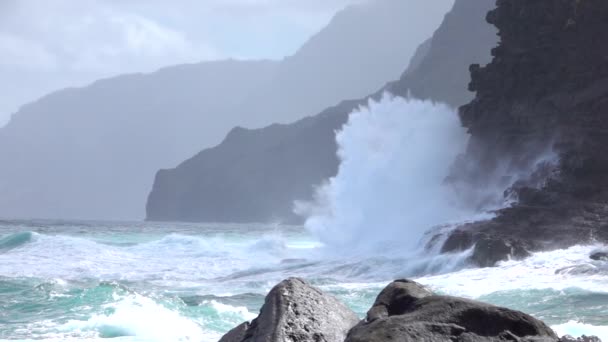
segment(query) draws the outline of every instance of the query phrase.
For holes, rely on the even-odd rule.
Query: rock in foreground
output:
[[[238,326],[223,336],[220,342],[343,342],[375,342],[386,341],[413,342],[417,341],[434,342],[497,342],[508,341],[531,342],[601,342],[600,338],[584,336],[578,339],[567,335],[559,339],[553,330],[544,323],[524,313],[475,301],[454,297],[436,295],[418,283],[408,280],[398,280],[388,285],[378,296],[364,321],[359,321],[356,314],[332,296],[328,295],[298,278],[290,278],[275,286],[268,295],[258,317],[250,323],[246,322]]]
[[[223,337],[219,342],[281,342],[286,341],[309,342],[343,342],[350,328],[357,324],[359,320],[356,314],[332,296],[326,294],[302,280],[297,278],[291,278],[282,282],[273,288],[268,295],[258,317],[249,324],[245,323],[238,326]]]
[[[382,291],[368,315],[367,320],[360,323],[350,331],[346,341],[351,342],[400,341],[461,341],[465,342],[516,341],[558,341],[556,334],[544,323],[524,313],[469,300],[453,297],[434,295],[419,284],[406,280],[398,280]]]

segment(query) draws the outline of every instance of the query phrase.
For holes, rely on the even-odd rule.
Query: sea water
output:
[[[68,340],[161,341],[216,341],[231,328],[256,316],[268,291],[285,277],[298,276],[338,297],[362,317],[382,288],[395,278],[411,277],[440,293],[477,299],[526,312],[544,320],[561,334],[595,334],[608,339],[608,263],[589,259],[589,253],[601,246],[577,246],[569,249],[535,254],[527,260],[502,262],[498,267],[479,269],[463,263],[454,263],[450,272],[445,268],[419,267],[421,263],[431,264],[445,262],[450,259],[411,260],[396,256],[328,256],[321,242],[304,227],[257,225],[20,221],[0,222],[0,339],[61,341]]]
[[[296,211],[308,218],[304,227],[257,225],[19,221],[0,222],[0,339],[23,340],[101,340],[111,338],[115,341],[216,341],[231,328],[256,316],[268,291],[286,277],[301,277],[339,298],[363,317],[382,288],[394,279],[407,277],[418,281],[439,293],[477,299],[526,312],[546,321],[560,334],[594,334],[608,341],[608,262],[589,260],[590,253],[603,246],[592,245],[535,254],[523,261],[506,261],[493,268],[477,269],[466,262],[471,251],[448,255],[438,254],[441,242],[433,237],[451,230],[456,223],[488,217],[488,210],[506,205],[503,197],[504,183],[477,189],[459,188],[457,192],[444,181],[454,161],[465,149],[469,138],[453,109],[441,104],[387,96],[355,111],[337,137],[341,164],[337,175],[319,186],[313,202],[296,204]],[[496,178],[502,182],[507,174],[514,183],[535,169],[533,164],[521,170],[500,170]],[[538,155],[538,163],[554,162],[555,154]],[[434,247],[426,248],[429,241],[435,241]]]

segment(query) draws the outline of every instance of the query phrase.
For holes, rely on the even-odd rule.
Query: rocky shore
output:
[[[496,342],[509,341],[532,342],[602,342],[596,337],[586,337],[574,338],[570,336],[558,337],[554,331],[541,321],[521,312],[461,298],[436,295],[420,284],[409,280],[397,280],[389,285],[380,293],[365,319],[359,320],[357,315],[331,295],[326,294],[301,279],[290,278],[275,286],[268,295],[258,317],[251,322],[246,322],[236,327],[221,338],[220,342],[365,342],[388,341],[469,342]]]
[[[474,65],[470,67],[472,79],[469,89],[478,93],[474,100],[460,109],[461,120],[472,136],[467,152],[456,163],[449,180],[455,184],[467,184],[481,190],[497,185],[517,203],[499,211],[493,220],[468,224],[453,232],[443,247],[443,252],[453,252],[475,247],[472,261],[481,266],[491,266],[501,260],[526,256],[534,251],[569,247],[576,244],[608,241],[608,119],[608,19],[608,2],[601,0],[498,0],[496,9],[489,12],[486,20],[498,28],[501,43],[492,51],[493,61],[485,67]]]

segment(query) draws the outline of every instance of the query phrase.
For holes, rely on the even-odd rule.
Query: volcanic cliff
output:
[[[478,92],[476,98],[460,110],[461,120],[472,136],[467,152],[456,164],[451,179],[455,183],[468,183],[482,188],[497,182],[511,185],[505,194],[516,200],[515,204],[499,211],[493,220],[466,225],[453,233],[444,246],[444,251],[464,249],[476,244],[476,251],[473,258],[480,265],[490,265],[499,260],[514,256],[525,256],[529,251],[570,246],[581,242],[608,241],[608,33],[608,2],[601,0],[498,0],[496,9],[488,14],[487,21],[498,28],[501,42],[492,52],[493,61],[485,67],[474,65],[470,67],[472,79],[470,90]],[[517,179],[523,169],[528,173],[527,177]]]

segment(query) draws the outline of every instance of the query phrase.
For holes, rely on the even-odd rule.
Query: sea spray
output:
[[[589,259],[590,254],[607,246],[577,246],[566,250],[536,253],[527,259],[502,262],[497,267],[480,269],[448,266],[461,258],[454,255],[438,255],[426,263],[421,256],[384,256],[379,251],[365,255],[316,259],[316,239],[300,227],[283,227],[279,236],[273,226],[203,224],[132,223],[144,227],[136,232],[124,224],[107,223],[96,228],[90,224],[52,225],[44,226],[20,222],[9,226],[0,226],[0,236],[9,237],[24,231],[37,232],[32,240],[0,254],[0,339],[27,341],[103,341],[102,336],[132,335],[113,339],[127,342],[157,340],[194,340],[213,342],[230,329],[256,315],[264,301],[264,297],[275,284],[288,277],[302,277],[338,297],[363,317],[381,290],[393,279],[408,277],[424,284],[441,294],[463,296],[531,313],[562,332],[598,334],[608,326],[608,262]],[[131,241],[129,244],[100,243],[100,241]],[[420,272],[413,272],[416,263],[420,263]],[[449,267],[460,271],[445,274]],[[435,266],[445,268],[437,272]]]
[[[367,253],[378,251],[385,253],[390,249],[408,253],[416,249],[425,233],[434,226],[471,217],[474,213],[459,203],[451,187],[444,181],[456,156],[464,151],[468,137],[461,125],[455,111],[444,104],[392,96],[386,93],[380,101],[370,100],[368,106],[360,108],[351,114],[348,123],[337,133],[338,153],[341,163],[337,176],[318,188],[314,203],[296,203],[296,211],[307,216],[306,225],[323,243],[341,254],[346,252]]]

